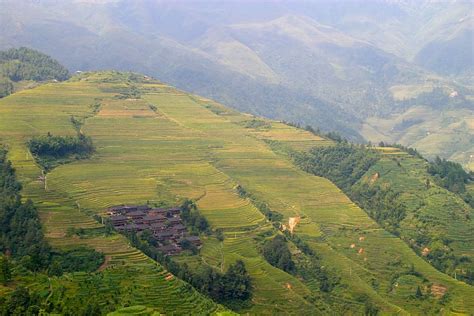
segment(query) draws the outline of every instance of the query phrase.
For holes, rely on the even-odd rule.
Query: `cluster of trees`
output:
[[[21,258],[25,266],[29,269],[35,271],[46,268],[50,261],[51,250],[44,238],[41,228],[38,213],[30,199],[22,203],[20,193],[21,185],[16,178],[15,171],[7,159],[7,151],[4,149],[0,149],[0,248],[0,252],[4,254],[8,254],[16,258]]]
[[[347,144],[349,143],[339,143],[335,146],[321,147],[316,147],[307,153],[294,153],[295,162],[304,170],[310,173],[330,179],[343,190],[349,191],[353,184],[359,180],[367,171],[373,165],[380,159],[379,154],[374,150],[361,145]]]
[[[324,268],[321,263],[321,259],[311,248],[307,243],[298,236],[287,231],[285,233],[285,237],[295,245],[304,255],[297,261],[295,261],[295,268],[291,273],[309,282],[313,282],[316,281],[321,291],[326,293],[330,292],[340,283],[340,279],[336,273],[328,268]]]
[[[348,140],[340,134],[339,133],[334,131],[330,131],[326,133],[323,132],[319,127],[315,129],[310,125],[303,126],[297,123],[288,122],[286,121],[282,121],[286,124],[297,128],[303,129],[315,135],[324,137],[328,139],[332,140],[338,143],[348,143]],[[350,133],[349,129],[344,130]],[[356,138],[361,136],[357,135]]]
[[[218,302],[235,309],[248,305],[252,296],[252,282],[243,262],[239,260],[229,267],[225,273],[221,273],[207,265],[196,269],[190,268],[186,263],[182,264],[176,262],[170,256],[166,256],[157,249],[152,241],[148,240],[145,233],[138,236],[135,232],[130,232],[127,236],[133,246],[141,250],[148,256],[163,265],[169,271],[181,279],[186,281],[199,291]]]
[[[115,96],[116,99],[140,99],[141,97],[141,92],[137,86],[132,84],[129,84],[120,94]]]
[[[38,162],[43,168],[44,170],[49,171],[61,162],[67,162],[67,159],[74,157],[75,159],[87,158],[93,153],[95,149],[91,138],[80,133],[75,136],[54,136],[49,133],[45,136],[36,136],[29,140],[27,144],[31,153],[33,154]]]
[[[460,164],[436,157],[434,161],[429,164],[428,171],[435,179],[436,183],[450,191],[460,195],[471,207],[474,207],[474,197],[472,197],[470,193],[466,191],[466,186],[469,182],[474,181],[474,172],[467,173]]]
[[[379,223],[386,229],[399,236],[399,224],[406,216],[405,206],[399,202],[398,197],[400,193],[394,191],[388,187],[384,187],[361,185],[352,187],[348,192],[351,198],[358,203],[360,207],[367,211],[369,215]]]
[[[242,122],[242,125],[246,128],[256,128],[254,129],[263,128],[270,128],[271,126],[271,124],[265,121],[258,119],[253,119],[251,120]]]
[[[282,235],[278,235],[271,239],[266,241],[263,248],[263,255],[268,262],[272,265],[276,267],[289,273],[294,273],[296,268],[294,261],[292,260],[292,256],[286,240]]]
[[[409,147],[404,146],[400,144],[391,144],[385,143],[382,141],[377,145],[380,147],[392,147],[397,148],[407,153],[412,156],[425,160],[425,159],[416,149]]]
[[[48,274],[51,275],[59,276],[66,272],[82,271],[87,272],[92,272],[97,270],[101,266],[105,259],[104,254],[96,251],[90,248],[84,247],[78,247],[72,249],[61,252],[52,252],[51,258],[48,270]]]
[[[54,80],[62,81],[68,79],[70,75],[68,70],[49,56],[34,50],[22,47],[17,49],[13,48],[5,51],[0,51],[0,97],[6,96],[12,93],[14,88],[13,83],[24,80],[42,81],[56,79]]]
[[[190,283],[194,288],[207,295],[216,301],[235,309],[239,309],[239,307],[247,305],[252,296],[252,283],[243,261],[237,260],[234,264],[230,265],[226,272],[222,273],[215,270],[208,266],[203,266],[195,271],[186,264],[181,265],[177,275]]]
[[[47,156],[57,158],[62,158],[73,154],[82,155],[86,155],[92,153],[94,149],[91,138],[81,134],[76,137],[70,136],[54,136],[48,133],[46,136],[37,136],[31,139],[28,143],[29,148],[32,154],[39,156]]]
[[[190,200],[185,200],[181,206],[181,217],[183,221],[190,229],[194,233],[203,233],[210,234],[211,231],[209,223],[204,216],[200,214],[194,201]]]

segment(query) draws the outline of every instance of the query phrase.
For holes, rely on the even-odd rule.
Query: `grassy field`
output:
[[[11,159],[24,186],[24,194],[38,204],[48,239],[58,248],[71,244],[88,244],[110,256],[109,266],[102,273],[127,283],[139,276],[139,287],[129,289],[130,304],[167,311],[177,308],[178,314],[194,308],[216,311],[218,307],[183,285],[181,281],[162,282],[163,270],[138,251],[130,247],[125,239],[117,235],[109,236],[96,235],[83,239],[66,236],[68,227],[97,229],[101,225],[92,219],[92,215],[104,213],[106,207],[123,203],[164,203],[173,206],[186,197],[195,199],[200,209],[214,228],[223,228],[225,235],[223,243],[211,238],[204,239],[204,246],[198,259],[222,270],[239,258],[244,261],[254,282],[253,304],[246,312],[253,314],[317,314],[331,309],[340,313],[359,314],[363,312],[365,300],[370,300],[385,313],[420,313],[424,311],[435,311],[467,313],[474,310],[474,289],[436,270],[418,256],[400,240],[383,230],[329,181],[302,172],[283,156],[272,150],[265,140],[278,141],[298,150],[331,143],[327,140],[273,120],[255,124],[250,122],[260,119],[228,109],[210,100],[187,94],[152,80],[145,80],[135,83],[143,93],[140,99],[121,99],[113,97],[127,89],[125,74],[105,73],[83,74],[65,83],[50,84],[21,92],[0,100],[0,141],[8,145]],[[341,278],[341,285],[321,302],[313,299],[321,294],[309,284],[268,264],[260,253],[255,236],[274,229],[252,202],[238,195],[235,187],[239,184],[286,217],[301,216],[302,220],[296,231],[321,257],[325,265],[334,269]],[[87,118],[82,129],[95,143],[98,152],[90,159],[59,166],[47,175],[46,187],[37,179],[41,172],[26,149],[25,143],[31,136],[51,133],[61,135],[74,134],[70,115]],[[428,280],[424,285],[440,284],[448,288],[449,295],[442,300],[427,298],[423,303],[410,297],[414,285],[421,281],[398,273],[412,266]],[[176,291],[182,294],[171,302],[166,299]],[[93,104],[101,103],[95,114]],[[357,243],[357,249],[349,248],[352,243]],[[393,278],[401,287],[394,288]],[[123,273],[128,269],[139,274]]]

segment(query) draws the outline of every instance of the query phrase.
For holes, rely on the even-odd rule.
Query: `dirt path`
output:
[[[105,270],[108,266],[109,261],[110,263],[111,257],[112,256],[106,255],[103,264],[99,267],[97,271],[101,272],[101,271]]]

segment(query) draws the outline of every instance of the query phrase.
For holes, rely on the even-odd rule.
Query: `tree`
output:
[[[416,292],[415,295],[416,298],[419,299],[423,297],[423,294],[420,288],[420,286],[417,286]]]
[[[12,277],[11,273],[11,269],[9,260],[8,256],[4,255],[3,254],[2,259],[1,267],[2,271],[3,283],[6,284],[10,282]]]
[[[242,260],[238,260],[235,264],[231,265],[228,270],[224,275],[222,279],[222,283],[223,297],[224,300],[240,300],[244,301],[250,299],[252,295],[252,288],[251,279],[248,273]]]
[[[272,265],[278,268],[290,273],[294,272],[295,268],[295,264],[292,260],[291,253],[288,248],[287,243],[284,237],[278,234],[275,238],[266,242],[263,249],[263,254],[266,260]]]
[[[224,242],[225,236],[223,230],[219,228],[220,229],[218,229],[215,231],[216,237],[218,240],[222,242],[223,240]]]

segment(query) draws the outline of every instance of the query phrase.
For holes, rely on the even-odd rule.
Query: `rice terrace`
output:
[[[71,272],[56,276],[30,273],[15,278],[15,285],[23,285],[36,292],[52,312],[63,302],[86,304],[95,295],[98,307],[115,314],[203,314],[230,315],[235,313],[262,315],[287,314],[439,314],[466,315],[474,312],[474,287],[438,269],[411,248],[409,242],[401,239],[373,219],[334,184],[327,179],[303,170],[293,161],[292,155],[312,149],[337,146],[337,141],[325,136],[277,121],[240,113],[211,100],[181,91],[147,76],[112,71],[78,73],[65,82],[53,82],[15,93],[0,100],[0,141],[8,151],[8,157],[22,186],[22,200],[30,199],[37,207],[47,242],[55,249],[64,250],[79,246],[103,253],[104,259],[98,270],[91,272]],[[30,151],[30,139],[46,137],[88,137],[95,148],[88,156],[68,155],[45,168],[39,157]],[[226,288],[225,283],[239,274],[238,282],[251,281],[251,294]],[[384,155],[397,154],[402,164],[412,161],[409,155],[397,148],[384,148]],[[219,293],[211,292],[217,283],[208,285],[198,278],[201,272],[220,281]],[[270,259],[271,247],[281,247],[278,253],[288,253],[288,259]],[[462,250],[465,258],[472,258],[474,250],[471,238]],[[13,292],[14,285],[6,283],[0,287],[1,295]],[[433,189],[445,190],[432,182]],[[462,232],[464,223],[456,222]]]

